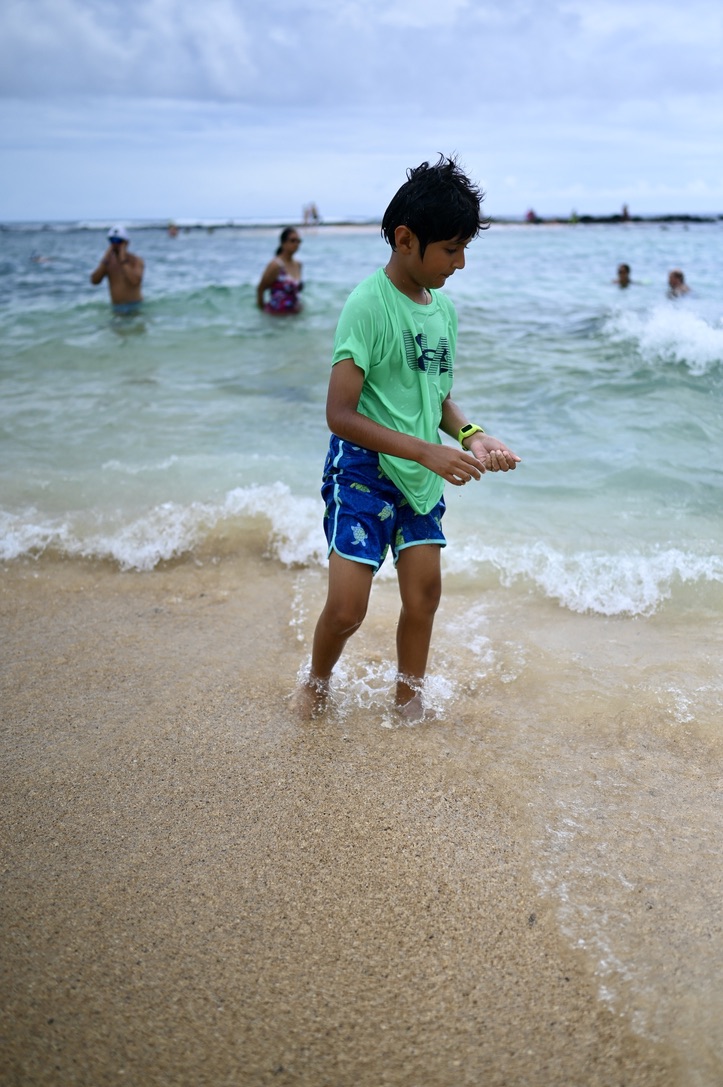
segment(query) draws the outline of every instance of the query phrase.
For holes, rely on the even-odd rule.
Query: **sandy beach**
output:
[[[560,933],[552,907],[531,878],[529,820],[492,766],[482,782],[457,762],[441,723],[391,731],[364,717],[299,727],[287,703],[299,663],[299,645],[289,620],[290,573],[252,554],[243,563],[176,564],[150,574],[123,574],[101,563],[16,563],[3,574],[3,977],[2,1084],[28,1085],[162,1084],[453,1087],[460,1084],[660,1087],[682,1083],[673,1052],[634,1033],[626,1019],[602,1004],[588,962]]]

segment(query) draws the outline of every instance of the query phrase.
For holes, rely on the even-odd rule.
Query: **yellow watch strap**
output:
[[[476,433],[485,433],[484,429],[480,426],[475,424],[467,424],[461,428],[458,435],[458,443],[463,444],[464,440],[470,437]]]

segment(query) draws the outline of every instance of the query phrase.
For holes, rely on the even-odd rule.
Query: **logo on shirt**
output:
[[[435,350],[428,347],[426,336],[423,332],[415,336],[406,328],[403,333],[406,361],[411,370],[433,374],[437,374],[451,372],[452,368],[449,350],[449,343],[446,337],[441,337]]]

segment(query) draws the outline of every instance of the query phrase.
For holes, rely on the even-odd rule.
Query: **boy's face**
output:
[[[419,255],[419,243],[415,236],[412,259],[415,277],[422,287],[437,289],[444,286],[447,279],[456,271],[465,268],[465,250],[470,240],[457,238],[432,242],[427,245],[422,259]]]

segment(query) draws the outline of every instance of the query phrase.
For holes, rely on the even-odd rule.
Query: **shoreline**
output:
[[[242,567],[230,560],[202,568],[183,562],[149,574],[120,574],[107,563],[61,563],[6,567],[0,586],[6,633],[4,664],[6,881],[3,899],[7,1022],[2,1063],[12,1083],[52,1085],[112,1083],[372,1087],[437,1087],[509,1084],[662,1087],[684,1083],[671,1050],[635,1034],[622,1015],[602,1004],[589,962],[561,933],[553,905],[534,885],[529,821],[496,767],[460,762],[448,726],[385,731],[365,713],[301,728],[291,717],[288,697],[300,659],[299,638],[289,619],[291,573],[247,553]]]
[[[340,230],[380,230],[382,220],[375,218],[324,219],[314,223],[292,216],[288,220],[275,218],[261,221],[244,221],[233,217],[204,220],[175,220],[172,225],[181,233],[210,232],[229,230],[252,233],[276,232],[288,226],[309,232],[332,232]],[[576,216],[536,216],[534,220],[526,221],[524,217],[490,215],[490,225],[524,227],[547,226],[623,225],[715,224],[723,221],[723,212],[706,213],[669,213],[624,216],[620,214],[600,215],[581,214]],[[108,229],[105,222],[39,221],[6,221],[0,223],[0,234],[21,234],[30,231],[46,231],[53,233],[86,232],[94,234]],[[147,231],[168,232],[169,220],[138,220],[130,218],[127,225],[134,233]]]

